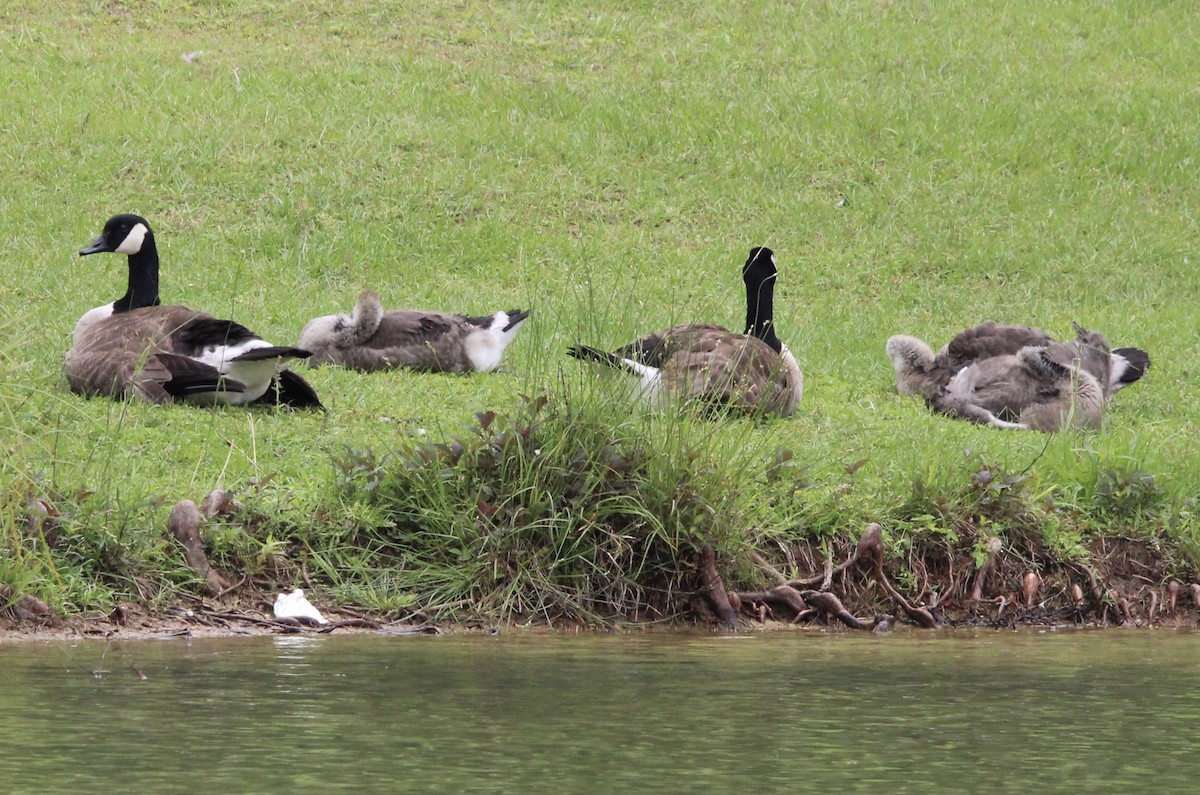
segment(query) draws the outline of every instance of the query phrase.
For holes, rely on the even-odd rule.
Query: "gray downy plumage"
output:
[[[1026,326],[1003,325],[990,321],[961,331],[936,355],[923,340],[905,335],[892,336],[887,342],[886,351],[894,366],[898,392],[932,398],[944,389],[957,372],[968,365],[995,356],[1015,354],[1027,346],[1046,347],[1052,357],[1064,365],[1077,360],[1084,371],[1093,375],[1101,385],[1107,397],[1140,379],[1150,367],[1150,356],[1138,348],[1111,349],[1103,335],[1074,324],[1076,338],[1066,343],[1056,342],[1042,330]]]
[[[331,364],[366,372],[398,368],[437,372],[461,373],[496,370],[504,352],[531,313],[520,310],[499,311],[489,316],[474,316],[414,310],[384,310],[377,293],[365,289],[359,296],[353,314],[322,316],[309,321],[300,334],[297,346],[314,352],[308,363],[314,367]]]
[[[84,314],[75,325],[72,345],[65,357],[65,371],[71,390],[85,396],[102,395],[120,399],[134,396],[161,404],[179,400],[203,404],[279,403],[296,407],[323,408],[314,390],[305,380],[286,369],[289,360],[305,358],[310,353],[294,347],[274,346],[236,322],[216,318],[180,305],[161,306],[158,291],[159,260],[153,234],[146,219],[129,213],[111,217],[98,239],[79,252],[81,256],[107,252],[127,254],[129,268],[127,293],[113,303],[97,307]]]
[[[791,351],[777,338],[773,316],[773,292],[778,270],[772,250],[764,247],[753,248],[743,268],[747,308],[746,332],[738,334],[715,324],[684,324],[648,335],[611,352],[583,345],[572,346],[567,352],[575,358],[599,362],[637,377],[636,391],[641,398],[656,404],[668,399],[695,399],[722,409],[787,416],[794,412],[803,394],[803,375]]]
[[[1001,428],[1028,429],[1051,432],[1067,427],[1079,429],[1100,427],[1106,397],[1101,384],[1094,376],[1080,367],[1078,358],[1064,365],[1047,346],[1026,346],[1017,353],[988,357],[965,366],[952,377],[946,387],[929,400],[930,406],[938,412]]]

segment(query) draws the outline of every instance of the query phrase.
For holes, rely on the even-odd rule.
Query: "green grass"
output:
[[[1022,492],[1053,548],[1069,553],[1094,532],[1164,537],[1186,553],[1197,546],[1198,295],[1195,47],[1200,15],[1190,3],[751,2],[728,9],[718,4],[260,2],[256,0],[78,3],[14,0],[0,9],[0,224],[6,241],[0,263],[0,427],[1,579],[75,610],[164,593],[147,582],[191,586],[161,528],[171,502],[224,485],[270,520],[210,541],[251,569],[308,555],[344,598],[395,608],[442,592],[359,556],[338,534],[381,518],[341,492],[335,460],[351,448],[382,454],[406,447],[417,427],[437,441],[468,433],[477,411],[515,412],[519,395],[559,397],[596,391],[597,373],[562,355],[573,341],[615,346],[640,331],[695,319],[738,325],[743,311],[738,268],[752,244],[771,245],[779,257],[778,325],[804,368],[808,390],[795,418],[734,428],[744,442],[710,442],[702,426],[668,417],[637,432],[671,456],[698,445],[729,465],[765,469],[779,447],[792,453],[784,497],[777,480],[733,478],[742,487],[733,516],[755,516],[740,542],[855,535],[864,520],[881,520],[896,543],[960,532],[962,516],[1003,526],[1012,512],[972,514],[980,467],[1023,477]],[[313,371],[330,415],[160,407],[79,399],[67,392],[60,365],[76,317],[124,290],[122,257],[76,257],[112,212],[146,214],[159,240],[164,298],[237,319],[275,342],[292,342],[308,317],[349,309],[359,288],[376,288],[387,304],[480,313],[518,305],[535,311],[499,374],[469,378]],[[883,345],[890,333],[909,332],[940,346],[958,329],[990,317],[1067,334],[1073,319],[1155,356],[1149,378],[1115,397],[1100,433],[1006,434],[930,415],[918,401],[897,396]],[[63,510],[61,540],[52,548],[29,535],[22,513],[29,497],[42,495]]]

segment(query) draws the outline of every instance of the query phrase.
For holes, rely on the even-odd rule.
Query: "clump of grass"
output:
[[[386,454],[352,449],[334,459],[344,498],[370,505],[382,520],[377,526],[357,528],[352,546],[370,550],[416,593],[420,603],[466,601],[476,610],[509,619],[525,616],[591,622],[618,617],[642,620],[674,615],[687,593],[697,551],[705,543],[732,557],[743,543],[748,511],[745,486],[754,475],[738,464],[739,448],[721,443],[722,434],[679,434],[677,424],[691,422],[685,415],[656,422],[618,408],[541,397],[525,400],[511,414],[480,413],[468,434],[441,443],[416,436],[403,448]]]
[[[1165,495],[1150,472],[1119,469],[1101,469],[1098,474],[1093,497],[1097,509],[1106,515],[1131,522],[1156,518]]]

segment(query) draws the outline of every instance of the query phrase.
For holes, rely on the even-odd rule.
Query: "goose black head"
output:
[[[79,252],[80,256],[108,252],[135,255],[141,251],[147,238],[152,236],[148,222],[140,216],[133,214],[117,214],[108,220],[101,234],[88,246]]]
[[[777,274],[777,269],[773,251],[769,248],[760,246],[751,249],[749,256],[743,267],[743,279],[748,284],[762,284],[774,278]]]

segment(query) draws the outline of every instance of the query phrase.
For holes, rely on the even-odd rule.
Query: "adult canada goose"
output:
[[[958,371],[944,388],[929,400],[931,407],[938,412],[1001,428],[1038,430],[1052,432],[1068,426],[1076,428],[1096,428],[1101,422],[1105,394],[1100,382],[1078,364],[1078,359],[1065,365],[1056,358],[1051,346],[1025,346],[1017,353],[987,357],[967,365]]]
[[[1042,330],[1025,326],[1000,324],[990,321],[961,331],[937,354],[922,340],[906,335],[895,335],[888,340],[886,350],[893,363],[897,381],[897,390],[902,394],[916,394],[931,398],[938,394],[962,368],[972,363],[996,356],[1016,354],[1026,346],[1047,347],[1052,358],[1064,365],[1077,360],[1082,368],[1096,378],[1107,397],[1141,378],[1150,366],[1150,355],[1137,348],[1120,348],[1113,351],[1103,335],[1074,324],[1075,339],[1067,343],[1058,343]]]
[[[486,372],[497,369],[505,350],[531,313],[514,309],[480,317],[413,310],[384,311],[378,295],[365,289],[359,296],[352,315],[332,315],[315,318],[306,324],[297,343],[298,347],[314,352],[308,363],[314,367],[329,363],[366,372],[402,367],[422,371],[461,373],[476,371]]]
[[[667,396],[696,399],[724,408],[788,416],[794,412],[803,394],[803,375],[791,351],[778,339],[773,318],[773,293],[777,272],[774,254],[768,247],[753,247],[742,269],[746,292],[746,332],[740,334],[712,324],[680,325],[643,337],[610,353],[580,344],[567,350],[576,359],[598,361],[639,378],[638,393],[646,400],[657,403]]]
[[[202,404],[225,403],[235,405],[274,401],[289,406],[323,408],[313,388],[302,378],[286,369],[289,360],[305,358],[310,352],[298,348],[273,346],[237,322],[219,319],[180,305],[161,306],[158,292],[159,260],[152,230],[144,217],[124,213],[110,218],[98,239],[80,251],[81,257],[106,251],[128,255],[128,289],[117,301],[87,311],[75,325],[72,344],[64,363],[72,392],[121,398],[135,395],[159,404],[179,399]]]

